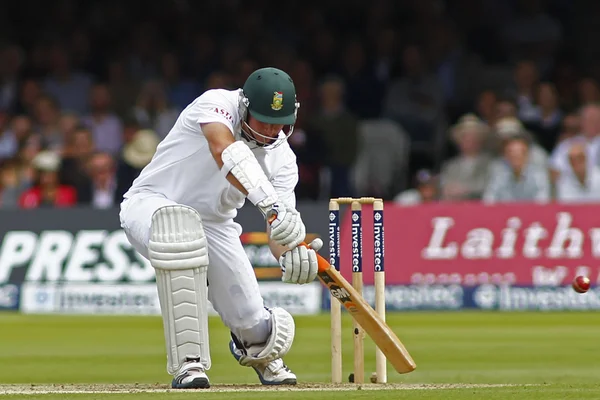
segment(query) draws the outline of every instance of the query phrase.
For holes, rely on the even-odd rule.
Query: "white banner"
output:
[[[160,315],[158,296],[155,284],[115,284],[111,285],[105,284],[76,284],[72,283],[64,284],[50,284],[26,283],[22,286],[21,301],[21,311],[25,313],[49,313],[82,314],[143,315]]]
[[[317,281],[302,285],[290,284],[279,282],[259,282],[259,288],[267,307],[281,307],[285,309],[293,315],[299,315],[316,314],[321,311],[322,291],[322,285]]]
[[[26,283],[22,285],[20,310],[24,313],[84,314],[89,315],[100,314],[123,315],[160,315],[160,307],[155,283],[143,284],[107,284],[85,283],[44,284],[38,283]],[[259,282],[259,288],[267,307],[283,307],[293,315],[315,314],[320,312],[321,306],[321,285],[317,282],[304,285],[285,284],[280,282]],[[209,315],[217,315],[210,305],[209,310]]]

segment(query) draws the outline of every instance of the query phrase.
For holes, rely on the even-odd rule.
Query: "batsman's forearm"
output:
[[[276,242],[269,238],[268,245],[275,259],[279,260],[280,256],[285,252],[289,250],[289,248],[288,247],[277,244]],[[270,226],[267,222],[267,236],[269,237],[270,235]]]
[[[246,196],[248,195],[248,192],[235,176],[234,176],[231,172],[227,174],[226,179],[235,187],[242,193]]]

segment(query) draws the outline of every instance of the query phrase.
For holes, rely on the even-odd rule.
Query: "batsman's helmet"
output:
[[[256,119],[264,123],[273,124],[294,125],[296,120],[297,111],[299,104],[296,99],[296,92],[294,84],[290,76],[282,70],[276,68],[269,67],[256,70],[248,77],[243,87],[244,101],[251,116]]]

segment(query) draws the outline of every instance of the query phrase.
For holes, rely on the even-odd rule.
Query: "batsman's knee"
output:
[[[242,353],[238,360],[241,365],[248,366],[252,366],[263,365],[277,359],[282,358],[288,353],[292,345],[295,334],[295,324],[292,315],[282,308],[276,307],[272,309],[268,309],[271,315],[270,321],[271,323],[271,331],[265,343],[249,345],[248,347],[233,335],[236,346]]]
[[[154,268],[173,270],[190,269],[208,266],[208,248],[205,234],[199,213],[191,207],[180,205],[169,205],[161,207],[153,213],[151,225],[151,233],[148,250],[151,263]]]

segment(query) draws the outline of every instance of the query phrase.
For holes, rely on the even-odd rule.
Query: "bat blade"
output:
[[[371,338],[386,357],[397,372],[402,374],[411,372],[415,370],[416,364],[403,344],[393,331],[389,327],[358,292],[354,289],[350,283],[321,256],[318,255],[319,269],[318,276],[321,281],[328,289],[333,296],[338,299],[350,314]]]

